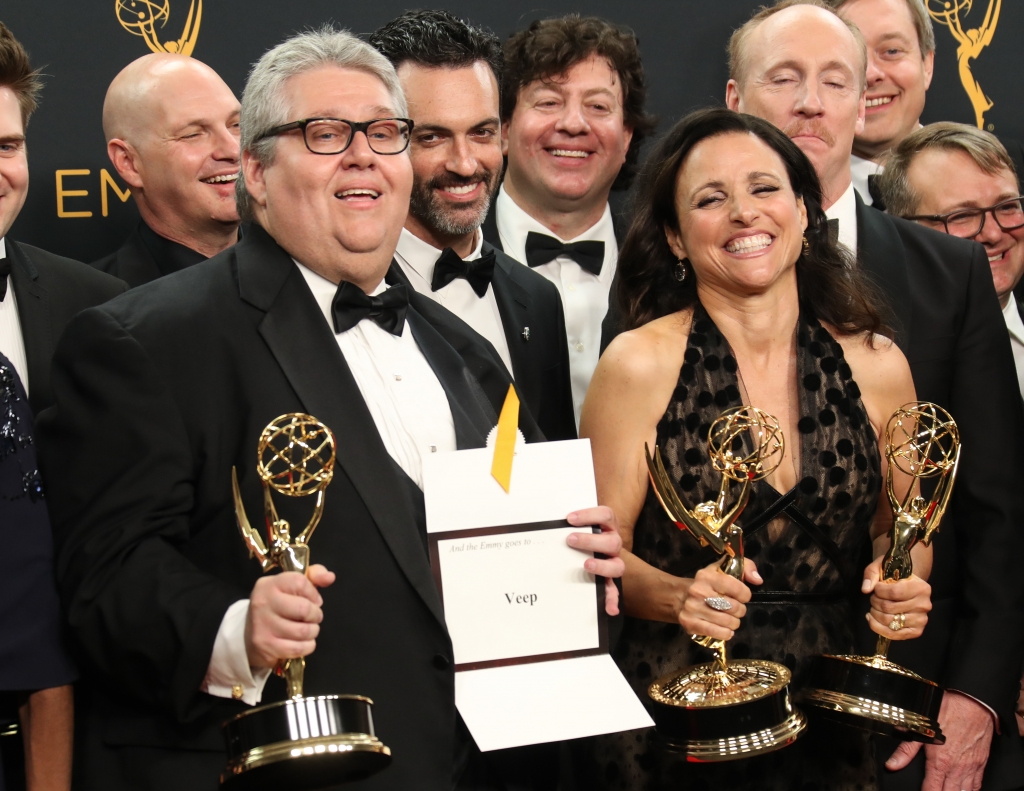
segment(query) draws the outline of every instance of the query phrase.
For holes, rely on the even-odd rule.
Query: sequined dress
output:
[[[745,556],[755,561],[763,579],[728,650],[731,658],[762,658],[784,664],[794,673],[790,691],[799,690],[813,655],[824,653],[849,653],[854,649],[859,573],[870,556],[869,528],[878,502],[881,482],[877,441],[841,347],[814,318],[801,316],[797,330],[797,360],[800,418],[797,425],[800,456],[799,481],[791,497],[793,506],[813,523],[809,532],[785,515],[766,522],[759,518],[781,495],[764,481],[756,483],[739,525],[762,525],[745,533]],[[814,720],[796,744],[758,757],[716,764],[689,764],[658,749],[651,730],[607,735],[594,740],[591,763],[597,788],[637,791],[736,789],[795,791],[866,791],[876,788],[874,761],[869,739],[863,732]],[[709,425],[724,410],[741,404],[736,362],[727,343],[701,306],[696,306],[683,364],[672,399],[657,428],[657,440],[667,469],[688,506],[716,497],[720,480],[709,464],[706,442]],[[616,662],[643,701],[652,680],[689,665],[712,660],[711,652],[696,645],[678,625],[628,618],[615,651]],[[690,577],[717,557],[671,523],[650,490],[635,526],[633,552],[652,566],[679,577]]]

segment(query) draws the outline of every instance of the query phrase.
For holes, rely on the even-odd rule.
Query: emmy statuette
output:
[[[692,666],[657,679],[648,689],[659,738],[667,749],[681,752],[689,762],[725,761],[773,751],[791,744],[807,726],[803,714],[792,706],[788,686],[792,675],[786,666],[763,660],[727,660],[725,641],[692,634],[693,641],[716,652],[714,662]],[[750,405],[725,411],[710,427],[707,446],[714,469],[722,475],[718,499],[687,508],[665,470],[658,447],[652,457],[645,445],[650,480],[655,493],[670,519],[681,529],[689,531],[703,546],[711,546],[722,558],[719,571],[741,580],[744,562],[742,529],[736,523],[749,498],[750,484],[771,474],[783,460],[784,441],[776,418]],[[726,499],[733,482],[742,486],[734,505],[727,510]]]
[[[913,571],[911,550],[918,541],[927,546],[938,528],[951,496],[961,446],[956,424],[945,410],[929,402],[912,402],[901,407],[891,417],[886,427],[887,491],[894,515],[890,547],[882,561],[881,580],[890,583],[909,577]],[[873,732],[933,744],[945,743],[937,718],[944,692],[938,685],[888,660],[889,638],[879,636],[874,656],[818,656],[811,668],[807,687],[799,701],[816,707],[821,715]],[[902,501],[896,496],[892,482],[895,467],[915,479]],[[938,478],[929,501],[914,493],[917,479]],[[902,620],[896,615],[890,628],[901,628]]]
[[[370,699],[356,695],[303,696],[304,658],[282,659],[274,671],[287,680],[288,700],[254,708],[227,721],[223,726],[229,762],[219,781],[226,791],[287,788],[291,791],[307,791],[363,779],[388,766],[391,752],[374,734]],[[263,430],[257,446],[257,472],[262,482],[268,543],[251,527],[242,504],[236,471],[232,469],[233,494],[238,525],[245,543],[265,572],[274,568],[305,573],[309,565],[309,540],[323,513],[325,490],[332,478],[335,459],[335,441],[330,429],[308,414],[292,413],[277,418]],[[317,495],[312,516],[306,527],[294,537],[289,523],[279,517],[270,490],[289,497]]]

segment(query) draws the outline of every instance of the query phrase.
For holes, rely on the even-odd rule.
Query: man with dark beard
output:
[[[369,41],[396,66],[414,125],[410,149],[414,178],[409,214],[399,241],[389,279],[408,284],[457,315],[492,344],[514,378],[518,391],[548,440],[576,438],[567,342],[561,300],[555,285],[484,241],[480,229],[500,182],[503,160],[500,137],[499,88],[503,61],[500,41],[492,34],[442,11],[415,11],[404,14],[375,32]]]

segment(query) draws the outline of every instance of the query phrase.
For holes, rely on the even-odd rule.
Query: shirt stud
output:
[[[400,374],[394,374],[394,379],[397,381],[402,381],[402,375]]]

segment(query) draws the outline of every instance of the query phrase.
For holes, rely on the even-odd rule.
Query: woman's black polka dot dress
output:
[[[799,434],[801,470],[793,504],[833,542],[828,551],[803,528],[784,515],[745,533],[746,556],[755,561],[765,582],[756,591],[743,623],[728,647],[730,657],[767,659],[786,665],[794,673],[791,691],[800,689],[812,656],[823,653],[851,653],[861,604],[853,589],[870,555],[869,529],[878,501],[881,482],[877,441],[840,346],[814,318],[801,317],[797,332],[800,407]],[[869,739],[863,732],[814,720],[796,744],[764,756],[716,764],[690,764],[659,751],[649,732],[636,731],[595,738],[592,756],[598,787],[609,789],[731,789],[806,791],[875,789],[874,761]],[[657,430],[657,441],[668,471],[688,506],[716,498],[720,479],[709,464],[706,441],[709,427],[724,409],[741,405],[736,362],[725,339],[698,304],[676,390]],[[711,652],[696,645],[678,625],[627,618],[614,658],[643,701],[653,679],[691,664],[711,661]],[[633,551],[644,561],[670,574],[689,578],[716,557],[671,523],[650,490],[635,527]],[[764,481],[757,483],[739,525],[757,525],[759,516],[781,496]]]

